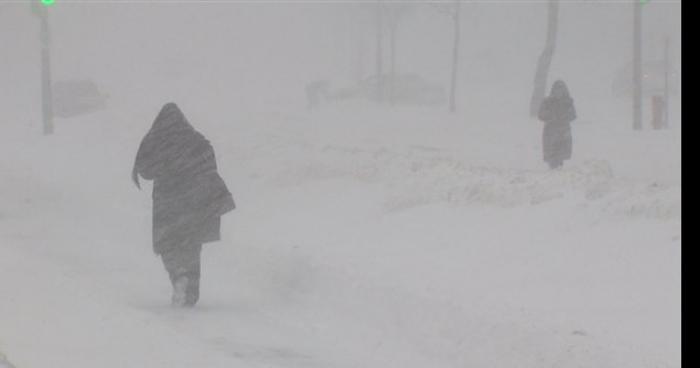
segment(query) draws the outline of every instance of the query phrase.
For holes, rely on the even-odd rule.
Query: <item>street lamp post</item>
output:
[[[639,0],[634,3],[633,39],[633,80],[634,84],[633,99],[633,130],[642,130],[642,92],[643,88],[642,73],[642,39],[641,35],[642,9],[642,5],[647,1]]]
[[[52,92],[50,58],[50,32],[48,14],[48,6],[54,4],[55,0],[40,0],[42,6],[36,1],[32,1],[31,5],[33,13],[40,19],[41,63],[42,117],[43,125],[43,133],[48,136],[54,132],[53,119]]]

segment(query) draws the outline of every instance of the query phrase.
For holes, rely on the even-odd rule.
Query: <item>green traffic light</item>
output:
[[[46,6],[49,6],[54,4],[55,2],[55,0],[41,0],[42,4]]]

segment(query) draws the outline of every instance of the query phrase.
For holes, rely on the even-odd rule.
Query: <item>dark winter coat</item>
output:
[[[538,115],[539,119],[545,123],[543,131],[543,160],[551,164],[560,164],[565,160],[570,159],[572,154],[572,147],[571,122],[576,119],[576,113],[573,101],[564,82],[556,81],[553,86],[550,94],[541,104]]]
[[[235,205],[231,194],[217,171],[217,167],[213,149],[209,141],[192,127],[175,104],[169,103],[164,106],[140,144],[132,173],[133,180],[139,187],[138,174],[148,180],[154,180],[153,191],[153,250],[158,254],[179,247],[185,247],[220,240],[220,216],[234,209]]]

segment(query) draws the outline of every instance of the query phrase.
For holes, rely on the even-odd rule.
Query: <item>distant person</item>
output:
[[[213,149],[209,141],[192,127],[176,104],[168,103],[161,109],[150,130],[141,141],[136,157],[132,174],[133,182],[140,188],[138,176],[153,181],[153,251],[161,257],[173,285],[172,306],[194,306],[199,298],[201,244],[220,240],[220,216],[233,210],[235,206],[232,195],[217,171],[217,166]]]
[[[543,155],[544,161],[548,163],[550,169],[560,169],[564,161],[570,159],[572,154],[572,145],[571,122],[576,119],[576,112],[574,106],[573,100],[570,96],[566,85],[562,80],[557,80],[553,85],[549,96],[545,98],[540,107],[538,115],[539,119],[544,122],[543,137]]]
[[[652,128],[657,130],[660,129],[668,128],[668,123],[665,118],[665,110],[667,106],[664,96],[658,95],[653,95],[651,99],[652,113],[652,119],[651,124]]]
[[[330,97],[330,82],[326,80],[317,80],[306,84],[305,91],[307,99],[307,109],[312,110],[317,107],[323,102],[327,102]]]

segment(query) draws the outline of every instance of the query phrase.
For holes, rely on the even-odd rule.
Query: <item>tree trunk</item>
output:
[[[389,95],[389,101],[392,106],[394,102],[395,75],[396,76],[395,72],[396,40],[396,32],[397,24],[396,19],[393,19],[391,26],[390,33],[390,62]]]
[[[643,89],[642,72],[642,53],[641,32],[642,24],[641,13],[642,5],[640,1],[635,1],[634,5],[633,56],[633,80],[634,84],[633,99],[633,130],[642,130],[642,93]]]
[[[377,101],[381,103],[384,98],[384,92],[383,69],[383,44],[382,46],[383,27],[382,22],[383,24],[382,7],[381,0],[377,0],[376,3],[376,60],[377,94]]]
[[[356,43],[355,63],[354,72],[354,78],[355,82],[360,83],[365,76],[365,45],[362,41],[358,39]]]
[[[548,20],[547,33],[545,47],[538,60],[534,81],[534,86],[530,104],[530,117],[536,117],[540,106],[545,97],[547,84],[547,78],[555,49],[558,24],[558,18],[559,0],[550,0],[548,6]]]
[[[50,58],[50,39],[48,15],[48,11],[45,7],[41,12],[41,73],[42,95],[42,106],[43,134],[48,135],[53,133],[53,117],[52,100],[51,81]]]
[[[449,111],[452,113],[456,112],[456,97],[457,81],[459,61],[460,28],[460,11],[461,9],[460,4],[460,0],[455,0],[454,27],[454,42],[453,47],[452,68],[451,79],[450,96],[450,100]]]

